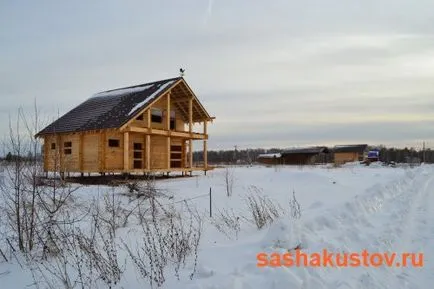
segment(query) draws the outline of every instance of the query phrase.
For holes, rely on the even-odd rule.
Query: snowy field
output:
[[[162,288],[213,288],[244,289],[271,288],[430,288],[434,282],[434,167],[426,165],[414,168],[396,168],[375,166],[348,165],[340,168],[322,167],[268,167],[258,166],[214,169],[205,176],[199,173],[192,178],[175,178],[167,180],[158,180],[155,185],[169,196],[160,201],[174,206],[181,211],[185,211],[187,206],[196,210],[203,219],[203,231],[198,253],[197,268],[193,278],[188,278],[195,260],[191,260],[181,272],[179,280],[169,271]],[[256,255],[261,252],[288,251],[299,246],[306,252],[320,252],[325,249],[331,252],[359,252],[366,249],[370,252],[424,252],[424,266],[420,268],[402,267],[357,267],[353,268],[305,267],[258,268]],[[295,220],[287,214],[283,214],[272,223],[259,230],[248,219],[252,217],[245,200],[253,192],[264,195],[284,210],[288,208],[294,192],[301,209],[301,217]],[[15,260],[0,263],[0,288],[37,288],[30,271]],[[127,257],[120,253],[121,262],[125,268],[120,283],[112,288],[150,288],[149,284],[140,277]],[[231,232],[224,234],[213,225],[223,211],[230,212],[239,218],[241,226],[238,234]],[[104,186],[83,186],[74,192],[77,199],[85,201],[98,198],[114,189]],[[118,229],[117,237],[134,244],[136,238],[141,238],[137,224],[131,222],[124,228]],[[126,191],[126,187],[115,187],[114,192],[127,203],[127,197],[120,194]],[[232,182],[232,194],[228,198],[226,181],[228,172]],[[210,217],[210,187],[212,192],[212,217]]]

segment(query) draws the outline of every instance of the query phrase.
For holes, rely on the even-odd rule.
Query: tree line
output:
[[[254,149],[245,149],[237,150],[239,149],[225,150],[212,150],[208,151],[208,163],[213,164],[250,164],[256,162],[260,154],[282,153],[285,149],[277,148],[266,149],[262,148],[256,148]],[[412,163],[417,162],[434,163],[434,151],[428,148],[424,150],[418,150],[414,148],[398,148],[382,146],[376,146],[374,147],[369,147],[368,150],[373,149],[379,150],[379,160],[386,163],[396,162],[397,163]],[[193,156],[195,162],[203,162],[203,151],[196,151]],[[333,162],[333,152],[331,151],[325,158],[326,162]]]

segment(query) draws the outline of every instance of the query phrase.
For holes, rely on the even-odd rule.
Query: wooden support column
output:
[[[124,172],[126,173],[128,172],[130,167],[129,150],[129,132],[124,132],[124,158],[123,162],[124,166]]]
[[[80,172],[83,172],[84,168],[83,159],[84,139],[84,134],[82,133],[80,133],[79,138],[79,168]]]
[[[171,112],[171,94],[169,91],[167,94],[166,111],[166,129],[169,130],[170,130],[170,126]]]
[[[146,169],[149,170],[151,169],[151,155],[150,150],[151,140],[151,136],[152,135],[148,134],[146,136],[146,144],[145,142],[146,147],[146,151],[145,155],[146,159]],[[147,126],[150,131],[151,127],[151,108],[149,108],[146,113],[147,121]]]
[[[170,169],[171,165],[171,143],[170,130],[171,110],[171,103],[170,105],[171,98],[171,94],[169,91],[167,95],[166,112],[166,130],[170,132],[169,133],[166,139],[166,152],[167,156],[166,161],[166,168],[169,169]]]
[[[208,165],[207,164],[208,159],[207,158],[207,139],[205,138],[203,141],[203,152],[204,168],[206,169]],[[203,132],[205,136],[206,138],[207,133],[207,120],[205,120],[204,123]]]
[[[151,108],[149,108],[146,112],[147,123],[147,127],[150,128],[151,128]]]
[[[193,146],[191,137],[193,122],[193,100],[191,97],[189,100],[189,131],[190,135],[189,144],[189,164],[190,168],[193,168]]]
[[[193,100],[191,99],[189,99],[189,133],[192,133],[193,117]]]
[[[146,160],[146,169],[149,170],[151,169],[151,158],[150,147],[151,137],[148,133],[146,136],[146,150],[145,154]]]
[[[189,139],[189,162],[190,168],[193,168],[193,146],[192,139]]]

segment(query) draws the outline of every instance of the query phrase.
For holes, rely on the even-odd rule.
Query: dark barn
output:
[[[257,160],[257,162],[268,165],[277,165],[282,163],[281,154],[279,153],[272,153],[268,154],[262,154],[258,155]]]
[[[319,147],[296,148],[284,150],[281,154],[282,164],[289,164],[302,165],[322,163],[326,163],[329,151],[327,147],[320,146]]]

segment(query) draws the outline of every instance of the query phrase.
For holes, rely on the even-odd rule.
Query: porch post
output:
[[[189,141],[189,162],[190,168],[193,168],[193,149],[192,138],[191,140],[192,134],[193,116],[193,98],[189,99],[189,134],[190,132]]]
[[[124,172],[127,173],[128,173],[130,167],[129,160],[129,132],[124,132],[124,158],[123,162],[124,166]]]
[[[203,152],[204,168],[206,169],[208,165],[207,164],[207,120],[205,120],[204,123],[203,131],[204,135],[203,146]]]
[[[151,169],[151,157],[150,150],[151,134],[150,136],[151,130],[151,108],[150,108],[146,111],[147,123],[148,133],[146,136],[146,145],[145,153],[146,161],[146,166],[145,166],[148,171]]]
[[[171,142],[170,131],[171,111],[171,107],[170,103],[171,99],[171,95],[170,90],[167,94],[167,98],[166,109],[167,113],[166,114],[166,130],[169,132],[167,138],[166,142],[167,152],[167,161],[166,165],[167,169],[170,169],[171,165]]]

